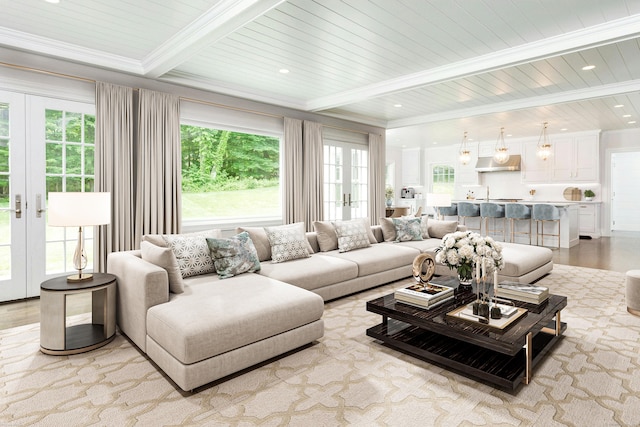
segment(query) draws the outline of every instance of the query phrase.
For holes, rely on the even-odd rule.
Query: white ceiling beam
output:
[[[143,69],[139,61],[126,57],[112,54],[68,43],[10,29],[4,27],[0,27],[0,44],[11,48],[35,53],[46,56],[60,57],[73,62],[87,63],[97,66],[135,74],[142,74]]]
[[[432,85],[522,64],[622,41],[640,36],[640,14],[627,17],[586,28],[480,56],[419,72],[406,75],[331,95],[314,99],[307,102],[307,110],[312,111],[319,111],[351,104],[416,88]]]
[[[580,101],[590,99],[612,96],[640,91],[640,80],[631,80],[626,82],[611,84],[588,88],[555,93],[554,94],[532,97],[520,100],[503,102],[485,105],[481,107],[474,107],[456,110],[451,110],[440,113],[410,117],[404,119],[392,120],[387,123],[387,129],[391,129],[428,123],[486,115],[511,111]]]
[[[206,47],[225,37],[258,18],[273,8],[287,0],[221,0],[199,17],[149,54],[141,61],[147,77],[156,78],[168,72],[189,59]]]

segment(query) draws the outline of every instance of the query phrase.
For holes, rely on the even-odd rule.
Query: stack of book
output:
[[[396,300],[405,303],[428,309],[452,299],[454,296],[454,288],[436,284],[429,283],[424,286],[417,284],[404,288],[395,291],[394,296]]]
[[[524,284],[516,282],[503,282],[498,285],[498,297],[502,297],[538,305],[549,298],[549,289],[545,287],[528,284]]]

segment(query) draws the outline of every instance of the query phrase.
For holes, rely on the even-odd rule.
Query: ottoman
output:
[[[627,308],[628,312],[636,316],[640,316],[640,270],[631,270],[626,272],[626,298]]]

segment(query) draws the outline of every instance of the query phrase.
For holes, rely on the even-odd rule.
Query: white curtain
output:
[[[369,134],[369,171],[369,181],[370,219],[373,225],[378,223],[378,218],[385,217],[385,184],[386,154],[384,138],[380,135],[374,134]]]
[[[304,121],[303,132],[303,157],[304,167],[303,205],[305,210],[305,223],[308,231],[313,231],[313,221],[323,220],[323,148],[322,125],[316,122]]]
[[[96,91],[95,156],[95,192],[111,192],[112,213],[110,225],[97,227],[95,242],[94,271],[106,271],[106,261],[108,253],[116,251],[129,250],[135,248],[134,175],[134,141],[133,134],[134,124],[133,89],[102,82],[96,82]]]
[[[282,176],[284,197],[283,210],[283,220],[285,224],[289,224],[302,221],[305,221],[305,210],[302,199],[303,189],[303,176],[304,178],[303,163],[302,126],[302,121],[284,117],[284,154],[283,171]]]
[[[181,176],[180,115],[179,97],[172,95],[141,89],[139,95],[139,112],[136,178],[137,182],[136,201],[136,246],[138,246],[142,235],[152,233],[168,234],[180,232],[181,196]]]

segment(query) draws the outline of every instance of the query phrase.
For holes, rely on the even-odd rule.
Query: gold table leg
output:
[[[531,332],[529,332],[526,337],[525,352],[525,375],[523,379],[523,383],[528,385],[530,383],[532,375],[532,351],[533,353],[532,344],[532,336],[533,336]]]

